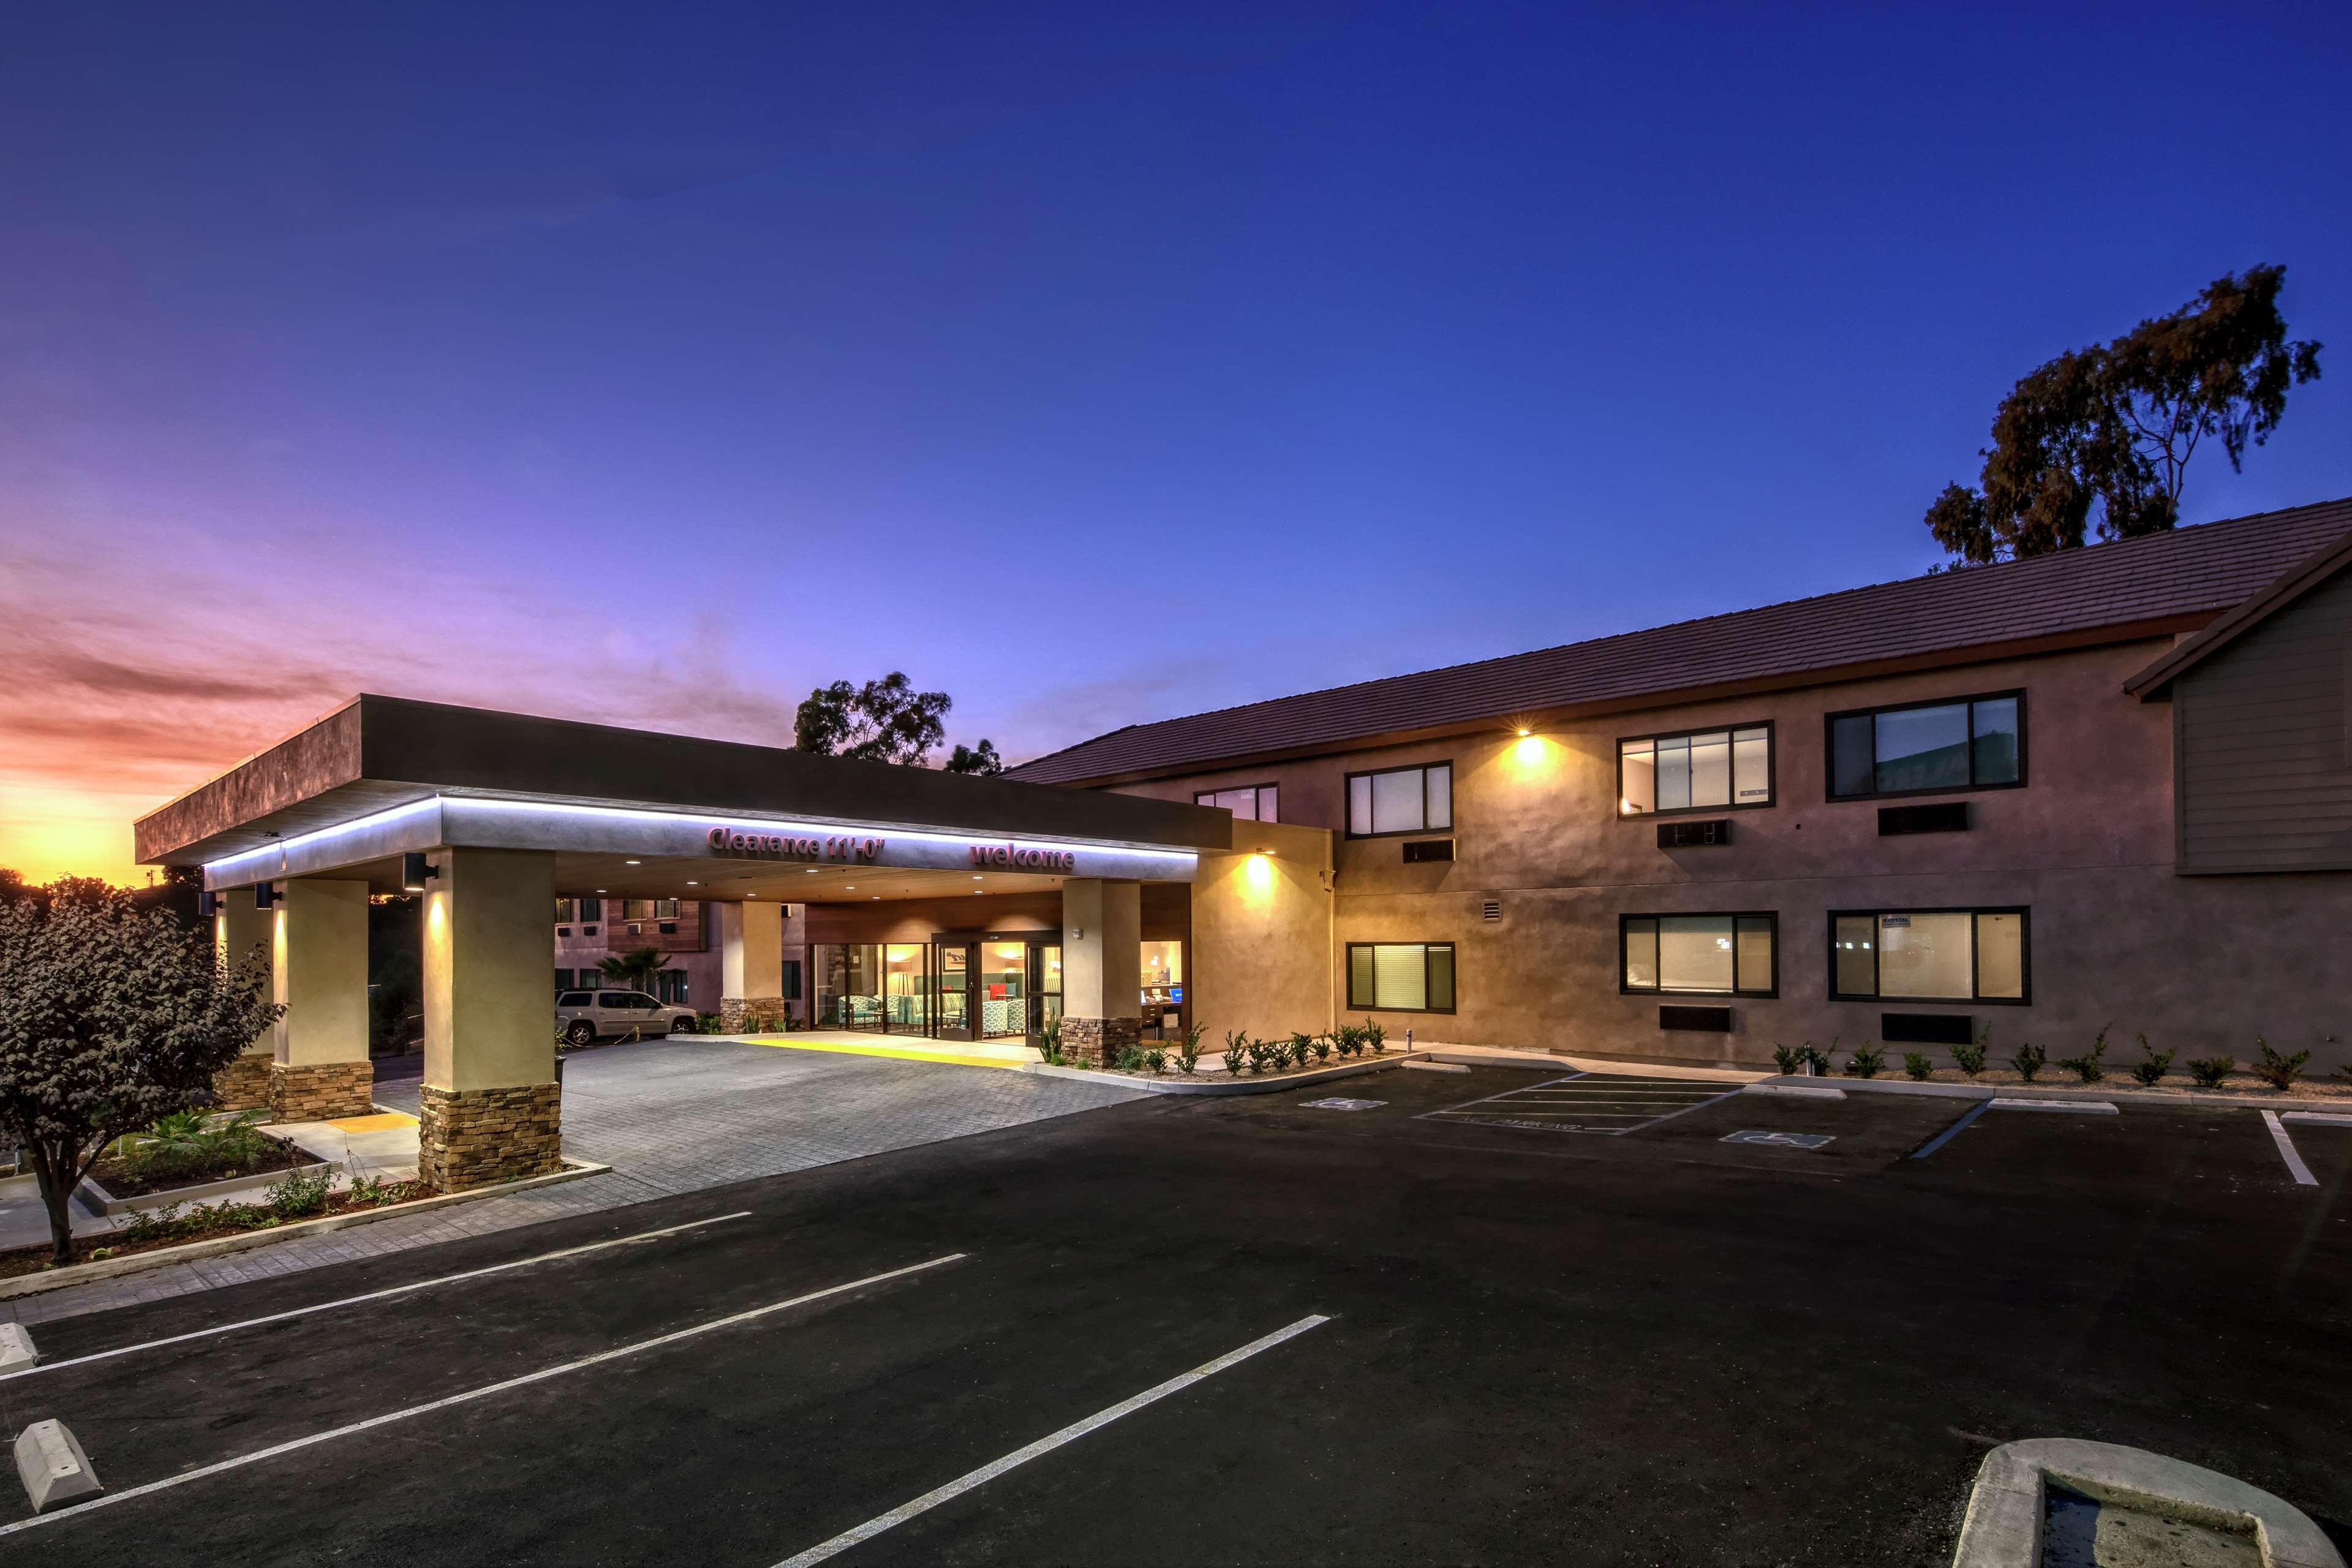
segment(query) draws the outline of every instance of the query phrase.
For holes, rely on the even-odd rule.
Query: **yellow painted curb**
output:
[[[743,1042],[781,1048],[1014,1070],[1019,1070],[1025,1063],[1003,1058],[961,1055],[940,1051],[876,1046],[872,1047],[801,1041],[783,1037],[737,1036]]]
[[[417,1118],[400,1112],[383,1112],[330,1121],[327,1125],[345,1133],[359,1133],[390,1131],[418,1125]]]

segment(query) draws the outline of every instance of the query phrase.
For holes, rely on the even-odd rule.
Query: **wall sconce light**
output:
[[[419,893],[425,891],[427,880],[437,877],[438,871],[424,852],[406,852],[403,858],[402,888],[405,892]]]
[[[256,910],[267,911],[282,900],[283,895],[275,889],[273,883],[262,882],[256,885],[254,890]]]
[[[219,908],[218,895],[210,889],[199,890],[197,908],[200,918],[209,919],[217,914]]]

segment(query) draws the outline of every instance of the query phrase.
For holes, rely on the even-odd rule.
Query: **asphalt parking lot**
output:
[[[1693,1093],[1671,1113],[1596,1132],[1445,1113],[1527,1090],[1541,1075],[1483,1068],[1458,1074],[1397,1069],[1263,1098],[1145,1100],[283,1279],[40,1325],[43,1370],[0,1383],[8,1430],[57,1415],[83,1439],[113,1501],[0,1534],[0,1563],[1946,1563],[1974,1467],[1991,1443],[2053,1435],[2137,1444],[2240,1476],[2350,1533],[2352,1339],[2352,1127],[2292,1130],[2312,1184],[2295,1181],[2257,1111],[2126,1109],[2121,1116],[1989,1112],[1917,1159],[1969,1107],[1954,1100],[1856,1095],[1838,1102]],[[644,1239],[532,1263],[536,1256],[658,1230]],[[200,1331],[313,1305],[327,1309],[211,1334]]]

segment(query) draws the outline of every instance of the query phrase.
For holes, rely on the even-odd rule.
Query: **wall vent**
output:
[[[1729,1034],[1733,1026],[1733,1010],[1727,1006],[1672,1005],[1659,1007],[1659,1026],[1662,1030]]]
[[[1663,849],[1725,846],[1731,842],[1732,825],[1728,819],[1708,819],[1705,820],[1660,822],[1657,826],[1657,846]]]
[[[1485,921],[1499,921],[1502,917],[1502,906],[1499,899],[1489,899],[1483,901],[1482,917]]]
[[[1935,1015],[1888,1013],[1882,1015],[1880,1038],[1890,1043],[1966,1045],[1973,1040],[1973,1017],[1966,1015]]]
[[[1455,858],[1454,839],[1408,841],[1402,846],[1403,864],[1450,862]]]
[[[1881,837],[1942,832],[1965,832],[1970,830],[1970,817],[1968,801],[1882,807],[1878,812],[1878,832]]]

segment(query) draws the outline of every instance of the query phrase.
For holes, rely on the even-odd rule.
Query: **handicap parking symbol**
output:
[[[1727,1135],[1720,1141],[1731,1143],[1758,1144],[1811,1150],[1818,1149],[1833,1141],[1834,1136],[1777,1131],[1762,1130],[1743,1130]]]
[[[1343,1110],[1361,1110],[1380,1107],[1385,1104],[1385,1100],[1330,1097],[1311,1101],[1304,1102],[1305,1108]]]

